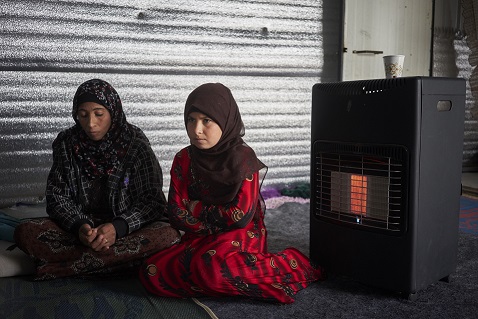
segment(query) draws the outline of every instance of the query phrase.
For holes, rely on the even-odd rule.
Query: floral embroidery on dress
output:
[[[84,273],[90,271],[97,270],[103,267],[104,266],[104,262],[100,259],[95,257],[91,254],[89,253],[84,253],[81,257],[81,259],[73,263],[72,267],[76,273]]]
[[[47,230],[47,231],[40,233],[37,238],[41,242],[47,244],[51,251],[55,253],[59,253],[75,249],[76,241],[72,239],[72,237],[66,234],[62,234],[55,230]]]
[[[141,249],[141,247],[150,243],[150,241],[142,236],[127,236],[129,237],[122,238],[117,240],[117,241],[113,247],[115,255],[120,256],[118,255],[129,254],[137,254]]]

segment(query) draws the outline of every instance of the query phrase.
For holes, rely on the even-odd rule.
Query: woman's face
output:
[[[101,140],[107,133],[111,125],[111,117],[109,111],[105,107],[100,104],[93,102],[86,102],[81,104],[78,108],[77,114],[77,118],[82,128],[85,132],[88,137],[92,140],[97,141]]]
[[[187,133],[191,143],[193,145],[200,149],[209,149],[215,146],[219,141],[222,135],[222,131],[218,124],[206,115],[202,113],[198,112],[192,112],[188,115],[187,122]]]

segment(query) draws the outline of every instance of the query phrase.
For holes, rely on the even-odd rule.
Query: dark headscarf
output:
[[[200,197],[206,203],[223,204],[232,201],[237,194],[245,178],[252,178],[252,174],[266,167],[257,157],[253,149],[243,142],[242,136],[246,133],[237,104],[230,90],[220,83],[207,83],[198,87],[189,95],[185,106],[184,117],[186,128],[188,115],[192,112],[200,112],[208,116],[218,124],[222,131],[222,136],[214,147],[204,150],[190,145],[193,169],[200,181]]]
[[[133,127],[126,121],[126,117],[123,111],[120,97],[114,88],[108,82],[98,79],[93,79],[85,82],[79,86],[74,97],[72,115],[76,123],[72,136],[73,151],[86,175],[92,179],[106,175],[111,174],[114,168],[119,165],[126,154],[133,135]],[[94,102],[102,105],[109,111],[111,118],[111,125],[105,136],[99,141],[95,141],[90,139],[83,130],[77,117],[78,108],[81,104],[86,102]]]

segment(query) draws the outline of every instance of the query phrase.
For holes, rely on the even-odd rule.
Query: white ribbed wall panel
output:
[[[477,62],[478,51],[475,22],[473,15],[473,4],[476,0],[435,0],[435,24],[433,44],[433,76],[452,77],[458,77],[463,78],[467,81],[466,90],[466,98],[464,132],[463,161],[463,171],[478,171],[478,112],[477,95],[473,93],[478,91],[478,86],[476,80],[473,76],[476,71],[473,61]]]
[[[36,202],[43,196],[47,175],[51,165],[51,144],[58,132],[74,123],[71,116],[72,98],[79,84],[90,78],[102,78],[114,86],[122,98],[128,120],[142,128],[150,140],[163,168],[166,192],[169,185],[169,170],[174,154],[187,144],[182,115],[185,100],[190,91],[204,82],[221,82],[230,87],[239,105],[246,128],[245,140],[269,167],[265,184],[278,184],[309,180],[311,86],[321,80],[323,54],[321,24],[322,18],[322,1],[311,0],[291,1],[284,0],[264,1],[95,1],[14,1],[2,1],[0,11],[0,207],[19,202]]]

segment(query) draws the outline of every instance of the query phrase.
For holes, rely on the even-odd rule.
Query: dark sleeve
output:
[[[49,174],[47,180],[46,192],[47,210],[48,215],[58,223],[62,228],[71,232],[77,234],[79,228],[82,224],[87,223],[93,225],[92,221],[87,216],[82,213],[81,206],[77,203],[76,199],[78,191],[76,185],[77,181],[75,172],[79,169],[74,163],[68,145],[67,139],[64,133],[60,133],[53,144],[53,163]]]
[[[112,223],[115,229],[116,233],[116,238],[121,238],[127,235],[128,234],[128,230],[129,228],[127,223],[124,219],[120,218],[115,218]]]
[[[119,227],[118,219],[124,220],[127,225],[126,235],[150,222],[158,220],[166,213],[166,199],[162,189],[163,185],[163,177],[160,165],[153,151],[147,142],[136,139],[134,143],[135,150],[130,158],[128,158],[124,175],[120,180],[120,186],[118,201],[114,206],[118,207],[119,212],[114,219],[116,222],[115,227]],[[121,229],[117,228],[117,231]]]

